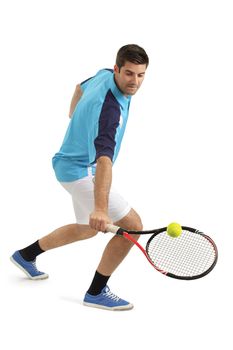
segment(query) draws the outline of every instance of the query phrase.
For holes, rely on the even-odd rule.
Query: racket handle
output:
[[[116,234],[119,229],[119,227],[111,224],[108,224],[107,227],[107,231],[112,233]]]

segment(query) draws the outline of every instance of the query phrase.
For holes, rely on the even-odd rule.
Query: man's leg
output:
[[[98,233],[87,225],[71,224],[59,228],[34,243],[30,245],[25,248],[15,252],[11,257],[11,261],[17,266],[31,279],[35,280],[48,278],[47,274],[38,270],[36,266],[35,261],[37,256],[45,251],[52,249],[71,243],[81,240],[87,239],[94,236]]]
[[[103,253],[101,260],[97,269],[98,272],[109,277],[123,260],[126,256],[130,250],[133,245],[134,244],[130,242],[123,237],[118,236],[114,236],[109,242],[106,247]],[[116,225],[123,228],[130,230],[138,230],[138,231],[142,230],[142,224],[141,220],[139,216],[134,209],[131,209],[129,213],[125,217],[119,221],[114,223]],[[139,239],[139,235],[133,235],[134,239]]]
[[[95,274],[92,282],[84,298],[84,305],[100,308],[106,309],[117,310],[128,310],[133,308],[132,304],[118,297],[111,292],[107,286],[107,282],[111,275],[127,255],[133,245],[134,244],[128,241],[123,237],[119,236],[114,236],[109,242],[106,247],[103,253],[102,257]],[[142,225],[141,220],[138,214],[132,209],[131,209],[129,213],[122,219],[114,223],[116,225],[124,228],[130,230],[142,230]],[[132,235],[137,240],[139,237],[139,235]]]
[[[89,227],[89,225],[77,224],[71,224],[59,228],[54,231],[46,236],[42,238],[38,242],[42,250],[46,251],[50,249],[52,249],[78,241],[87,239],[92,237],[96,235],[97,231],[94,230]]]

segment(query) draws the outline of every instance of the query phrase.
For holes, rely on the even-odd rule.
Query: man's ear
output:
[[[115,63],[114,68],[114,73],[119,73],[120,72],[119,68]]]

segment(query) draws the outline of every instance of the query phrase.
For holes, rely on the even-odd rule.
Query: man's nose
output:
[[[139,76],[135,75],[133,77],[133,83],[136,85],[138,85],[138,77]]]

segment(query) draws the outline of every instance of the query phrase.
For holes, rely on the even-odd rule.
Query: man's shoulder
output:
[[[84,97],[88,100],[98,101],[101,103],[105,98],[109,90],[111,90],[113,75],[113,70],[109,69],[101,69],[101,70],[96,73],[96,74],[88,83],[85,90]]]
[[[99,74],[103,75],[102,74],[108,75],[112,75],[114,71],[112,70],[114,69],[106,68],[102,68],[104,69],[100,69],[97,73],[96,75],[101,75]]]

